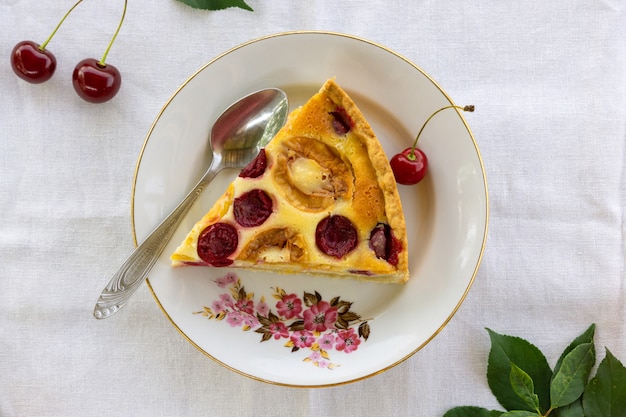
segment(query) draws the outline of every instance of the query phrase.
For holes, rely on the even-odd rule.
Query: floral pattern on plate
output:
[[[272,296],[276,301],[272,309],[264,296],[256,301],[254,293],[246,291],[239,278],[234,273],[228,273],[224,277],[214,280],[218,287],[230,290],[222,294],[208,306],[204,306],[202,310],[193,313],[214,320],[225,321],[232,327],[248,331],[252,330],[261,335],[261,342],[285,340],[284,346],[290,349],[292,353],[307,349],[308,353],[303,360],[321,368],[333,369],[341,365],[331,362],[329,352],[333,350],[347,354],[358,350],[363,342],[367,340],[370,334],[370,327],[367,321],[351,310],[352,302],[343,300],[338,296],[326,302],[316,290],[312,293],[304,292],[302,297],[278,287],[272,288],[273,292]]]

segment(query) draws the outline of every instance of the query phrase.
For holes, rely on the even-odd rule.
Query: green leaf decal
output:
[[[583,395],[583,407],[585,417],[626,417],[626,369],[619,360],[614,357],[607,348],[605,357],[599,365],[595,376],[588,384]]]
[[[538,411],[539,409],[539,401],[537,396],[534,392],[534,384],[532,378],[523,370],[513,363],[511,363],[510,380],[511,386],[518,397],[522,399],[527,406],[532,409]]]
[[[540,409],[544,412],[550,407],[550,383],[552,372],[543,353],[536,347],[525,340],[520,338],[499,334],[487,328],[491,339],[491,349],[489,354],[487,375],[489,387],[496,398],[506,410],[524,410],[537,413],[536,411],[517,395],[510,383],[511,362],[526,372],[534,382],[534,391],[539,400]]]
[[[236,7],[251,11],[254,11],[250,6],[246,4],[244,0],[178,0],[183,3],[188,5],[194,8],[208,10],[220,10],[232,7]]]
[[[499,417],[503,415],[503,412],[499,411],[491,411],[484,408],[471,406],[463,406],[459,407],[456,407],[447,411],[442,417]]]
[[[558,373],[562,363],[563,359],[575,348],[579,345],[585,343],[594,343],[595,328],[595,324],[591,324],[589,328],[579,336],[571,342],[569,346],[563,352],[557,362],[554,369],[554,376]]]
[[[589,378],[592,369],[595,362],[595,349],[593,343],[584,343],[577,346],[564,357],[557,373],[555,374],[551,383],[551,391],[550,395],[551,401],[551,407],[556,408],[568,405],[574,402],[582,395]]]

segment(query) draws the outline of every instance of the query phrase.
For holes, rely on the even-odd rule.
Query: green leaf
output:
[[[220,10],[232,7],[236,7],[251,11],[254,11],[250,6],[246,4],[244,0],[178,0],[183,3],[188,5],[194,8],[208,10]]]
[[[500,416],[503,417],[542,417],[536,412],[532,412],[524,410],[514,410],[505,413]]]
[[[584,417],[582,405],[582,399],[580,398],[572,403],[564,407],[561,407],[555,410],[556,414],[556,417]]]
[[[595,334],[595,324],[591,324],[584,332],[571,342],[561,355],[556,364],[553,375],[553,380],[560,370],[564,358],[575,348],[580,345],[586,343],[593,343]],[[582,399],[580,396],[576,401],[568,405],[560,407],[555,410],[556,417],[584,417],[582,405]]]
[[[484,408],[471,406],[462,406],[460,407],[456,407],[447,411],[443,417],[499,417],[504,413],[496,410],[491,411]]]
[[[574,402],[582,395],[589,378],[592,369],[595,363],[595,349],[593,343],[584,343],[577,346],[564,357],[558,371],[554,376],[551,383],[551,407],[554,408],[565,406]]]
[[[588,384],[583,395],[583,407],[585,417],[626,417],[626,369],[619,360],[614,357],[607,348],[606,356],[599,365],[595,376]]]
[[[563,359],[575,348],[579,345],[585,343],[594,343],[595,324],[591,324],[588,329],[571,342],[569,346],[563,352],[557,362],[554,369],[554,376],[558,373],[562,363]]]
[[[545,412],[550,407],[550,383],[552,372],[543,353],[536,347],[525,340],[517,337],[501,335],[487,328],[491,339],[491,349],[489,354],[487,376],[490,389],[502,406],[508,410],[517,410],[536,411],[529,407],[515,392],[510,383],[511,361],[526,372],[534,382],[534,391],[538,397],[541,411]]]
[[[532,378],[523,370],[513,363],[511,363],[510,380],[511,386],[518,397],[522,399],[528,407],[536,411],[539,411],[539,401],[537,396],[534,392],[534,384]]]

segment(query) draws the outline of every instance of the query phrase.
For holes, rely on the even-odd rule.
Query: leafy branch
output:
[[[588,329],[570,343],[560,356],[552,371],[544,355],[536,346],[521,338],[499,334],[487,328],[491,341],[491,348],[488,360],[487,378],[489,387],[498,401],[507,411],[490,410],[474,406],[455,407],[446,412],[442,417],[626,417],[626,369],[607,348],[605,357],[598,366],[595,376],[590,379],[591,373],[596,361],[596,354],[594,344],[595,324],[592,324]]]
[[[183,3],[194,8],[208,10],[221,10],[232,7],[236,7],[244,9],[250,11],[254,10],[243,0],[178,0]]]

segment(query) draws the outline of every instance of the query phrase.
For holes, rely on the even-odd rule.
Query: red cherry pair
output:
[[[474,112],[474,106],[470,105],[463,107],[451,105],[439,109],[430,115],[419,131],[412,146],[393,156],[390,161],[390,165],[394,174],[396,180],[399,184],[408,185],[416,184],[423,179],[426,174],[428,167],[428,159],[425,153],[416,147],[421,134],[428,122],[437,114],[446,109],[455,108],[469,112]]]
[[[115,66],[105,64],[105,60],[111,47],[121,28],[126,12],[127,0],[125,0],[123,13],[117,28],[101,60],[90,58],[80,61],[74,69],[72,77],[74,89],[80,97],[89,102],[96,103],[106,102],[114,97],[121,87],[121,74]],[[61,25],[69,15],[83,0],[78,0],[64,16],[46,41],[40,45],[32,41],[21,41],[13,49],[11,56],[11,66],[17,76],[28,82],[38,84],[49,80],[53,75],[56,69],[56,58],[46,47]]]

